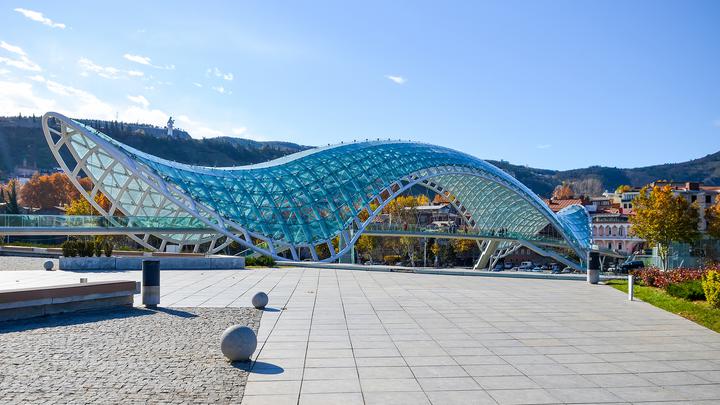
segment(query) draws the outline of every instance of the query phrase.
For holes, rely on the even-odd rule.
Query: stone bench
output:
[[[53,314],[116,306],[133,306],[133,295],[140,292],[140,283],[133,281],[105,281],[103,282],[96,282],[7,290],[0,290],[0,321],[22,319]]]

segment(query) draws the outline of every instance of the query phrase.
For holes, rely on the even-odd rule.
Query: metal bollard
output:
[[[628,299],[629,301],[633,301],[634,287],[634,276],[630,274],[628,276]]]
[[[146,307],[155,308],[160,302],[160,260],[142,260],[142,302]]]
[[[598,284],[600,277],[600,272],[601,264],[599,260],[599,253],[595,252],[588,252],[587,257],[587,282],[590,284]]]

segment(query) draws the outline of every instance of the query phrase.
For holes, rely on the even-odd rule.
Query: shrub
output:
[[[387,255],[383,257],[383,260],[386,264],[393,265],[398,262],[402,261],[402,257],[398,255]]]
[[[68,241],[63,242],[61,246],[62,248],[63,256],[66,257],[74,257],[78,255],[78,249],[77,242],[73,240],[66,240]]]
[[[704,269],[697,269],[681,268],[667,271],[663,271],[657,268],[646,268],[633,271],[631,273],[640,280],[641,284],[649,287],[666,288],[668,285],[682,283],[688,281],[697,280],[701,279],[705,271]]]
[[[703,276],[702,281],[702,285],[707,301],[709,305],[715,308],[720,308],[720,272],[715,270],[710,270]]]
[[[245,260],[245,266],[261,266],[272,267],[276,264],[274,259],[268,256],[262,256],[256,257],[248,256]]]
[[[107,257],[111,257],[113,253],[113,245],[110,241],[106,241],[103,248],[105,256]]]
[[[655,286],[655,280],[662,277],[662,271],[657,268],[645,268],[637,270],[629,272],[637,278],[638,278],[640,283],[645,286]]]
[[[92,241],[82,240],[84,241],[78,241],[78,256],[83,257],[92,257],[95,252],[95,243]]]
[[[700,300],[705,300],[705,295],[701,280],[691,280],[680,283],[670,284],[666,286],[666,291],[669,295],[691,301]]]
[[[102,256],[104,245],[101,241],[95,241],[97,242],[93,242],[93,248],[94,246],[93,252],[95,256],[100,257]]]

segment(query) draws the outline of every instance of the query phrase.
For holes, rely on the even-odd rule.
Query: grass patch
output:
[[[715,309],[711,307],[704,301],[689,301],[684,299],[673,297],[663,290],[658,288],[634,285],[634,297],[657,307],[678,315],[697,323],[714,331],[720,333],[720,309]],[[627,294],[627,280],[609,280],[606,284]]]

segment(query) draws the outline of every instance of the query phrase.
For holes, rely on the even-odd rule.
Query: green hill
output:
[[[182,139],[172,139],[161,135],[165,132],[158,128],[143,124],[132,124],[110,121],[82,120],[88,124],[122,142],[143,151],[166,159],[195,165],[216,166],[235,166],[262,162],[310,148],[289,142],[262,142],[246,139],[227,137],[212,138],[199,140],[190,138],[188,134],[181,131]],[[679,163],[626,169],[598,166],[562,171],[532,168],[513,164],[505,161],[488,161],[511,174],[541,196],[549,196],[556,185],[566,181],[576,182],[592,179],[597,189],[612,190],[623,184],[641,186],[656,180],[701,181],[708,185],[720,185],[720,151],[701,158]],[[57,166],[44,138],[39,117],[0,117],[0,180],[10,176],[17,167],[27,167],[43,171],[53,171]]]

